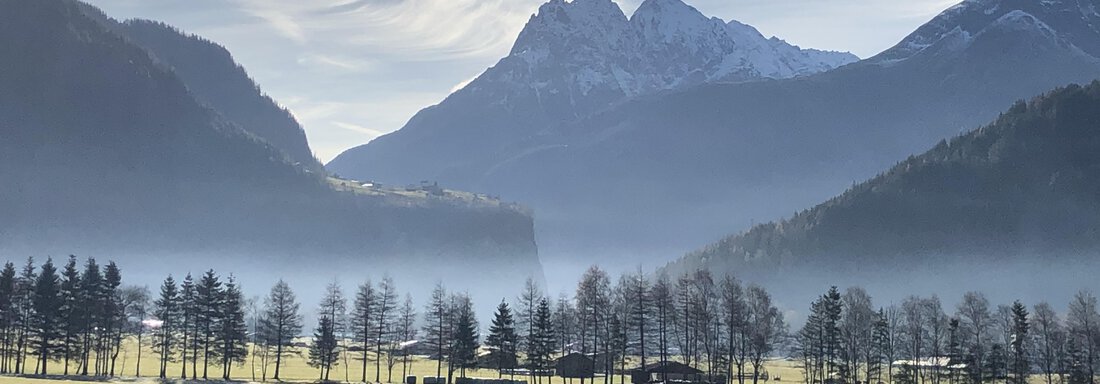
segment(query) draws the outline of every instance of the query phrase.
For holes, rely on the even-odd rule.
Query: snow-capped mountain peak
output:
[[[710,19],[694,8],[679,0],[646,0],[636,10],[629,20],[637,28],[648,41],[655,42],[673,43],[675,38],[685,36],[698,35],[712,31],[715,20]]]
[[[770,78],[785,78],[816,73],[858,60],[853,54],[804,50],[777,39],[767,39],[753,27],[735,21],[727,22],[715,17],[708,17],[682,0],[645,0],[628,19],[616,3],[610,0],[551,0],[539,7],[517,39],[510,54],[466,88],[491,93],[482,95],[503,101],[517,97],[516,92],[529,94],[549,116],[577,116],[623,99],[662,90],[673,89],[711,82],[731,82]]]
[[[964,49],[974,36],[985,35],[988,39],[991,32],[1011,30],[1019,31],[1026,30],[1036,33],[1040,38],[1053,38],[1074,46],[1086,54],[1095,57],[1100,57],[1100,16],[1098,0],[966,0],[947,9],[931,21],[919,28],[894,47],[869,60],[873,63],[886,64],[900,62],[927,52]]]

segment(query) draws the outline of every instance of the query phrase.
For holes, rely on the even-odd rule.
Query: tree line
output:
[[[1043,302],[1029,307],[1020,302],[994,307],[981,292],[967,292],[951,314],[945,310],[939,298],[910,296],[897,305],[875,308],[868,293],[859,287],[848,288],[843,294],[835,286],[812,303],[807,323],[795,336],[794,354],[800,359],[807,384],[877,382],[925,384],[990,383],[1026,384],[1029,377],[1039,374],[1047,384],[1059,383],[1078,384],[1093,383],[1100,358],[1100,316],[1097,312],[1097,297],[1083,290],[1074,296],[1064,317],[1060,316],[1049,303]]]
[[[798,361],[806,384],[872,383],[979,384],[1000,381],[1010,384],[1024,384],[1029,375],[1041,374],[1048,383],[1091,384],[1100,358],[1100,322],[1096,298],[1086,291],[1076,295],[1063,319],[1047,302],[1028,307],[1019,302],[994,308],[982,293],[968,292],[950,316],[937,297],[909,297],[899,304],[876,308],[869,294],[861,288],[831,289],[812,302],[805,325],[793,334],[766,289],[728,276],[716,277],[704,269],[677,277],[650,276],[640,270],[622,275],[614,281],[607,272],[594,265],[581,276],[574,291],[552,299],[530,278],[514,298],[500,300],[484,335],[469,294],[449,291],[439,282],[422,308],[418,308],[409,294],[402,297],[392,277],[358,284],[350,296],[338,282],[329,283],[315,310],[316,323],[307,330],[301,306],[289,284],[279,279],[262,300],[246,300],[236,279],[210,270],[198,276],[166,277],[154,298],[145,288],[123,286],[121,270],[113,262],[101,267],[93,258],[80,265],[74,256],[59,270],[49,258],[39,267],[32,258],[20,269],[8,262],[0,273],[0,374],[117,376],[126,374],[115,366],[125,343],[137,343],[136,375],[140,375],[143,350],[154,354],[160,378],[231,379],[234,368],[250,364],[254,380],[281,379],[288,357],[304,351],[319,380],[391,382],[410,373],[409,347],[415,346],[436,362],[435,375],[449,382],[475,368],[497,369],[498,376],[524,374],[537,384],[554,369],[556,358],[571,353],[583,354],[594,362],[594,373],[580,381],[626,382],[625,374],[635,365],[650,366],[677,362],[703,371],[703,381],[745,384],[769,380],[764,365],[770,358],[785,357]],[[353,364],[359,367],[359,377],[350,377]]]

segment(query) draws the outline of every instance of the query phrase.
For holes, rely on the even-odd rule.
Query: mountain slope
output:
[[[530,213],[515,206],[445,191],[435,192],[336,190],[323,175],[292,164],[283,152],[197,101],[177,75],[112,28],[95,9],[69,0],[0,1],[0,51],[21,53],[0,56],[0,180],[0,253],[20,255],[59,255],[72,253],[115,259],[151,277],[207,265],[211,267],[231,265],[241,278],[255,270],[302,279],[330,279],[342,272],[358,280],[367,269],[426,278],[490,269],[515,277],[518,285],[526,275],[541,276]]]
[[[154,59],[169,67],[186,85],[191,93],[202,102],[221,113],[224,117],[286,153],[292,161],[316,172],[322,171],[320,164],[313,156],[302,128],[290,113],[261,91],[241,66],[237,64],[226,49],[212,42],[197,36],[185,34],[165,24],[147,20],[131,20],[117,25],[120,32],[153,55]]]
[[[1013,102],[1070,83],[1086,83],[1100,77],[1100,60],[1089,53],[1100,38],[1077,20],[1092,20],[1097,1],[1057,0],[1038,2],[1008,0],[969,0],[944,12],[893,48],[873,58],[819,74],[786,79],[703,85],[635,97],[572,122],[556,125],[552,133],[529,138],[525,146],[466,155],[457,150],[447,153],[449,167],[440,180],[529,202],[538,212],[544,255],[621,254],[621,261],[645,262],[718,238],[733,228],[745,228],[755,220],[778,217],[837,194],[856,180],[866,179],[896,161],[992,119]],[[367,146],[375,163],[387,164],[389,151],[398,149],[385,139]],[[486,130],[451,141],[456,147],[483,137],[496,139]],[[419,133],[426,140],[434,137],[430,132]]]
[[[520,33],[509,55],[462,89],[439,104],[420,111],[402,129],[363,146],[346,151],[327,165],[331,171],[344,175],[399,183],[430,179],[468,187],[466,169],[489,166],[507,159],[510,153],[537,149],[541,140],[562,134],[556,128],[632,97],[705,83],[793,77],[827,70],[857,60],[852,54],[803,50],[776,39],[766,39],[750,26],[707,17],[680,0],[646,0],[629,20],[612,0],[553,0],[541,6]]]
[[[924,154],[908,158],[887,171],[822,204],[782,221],[760,225],[689,254],[665,268],[671,274],[701,268],[750,276],[776,276],[812,272],[848,281],[873,273],[895,276],[884,271],[922,271],[932,266],[984,265],[991,270],[1009,270],[1020,261],[1043,266],[1038,269],[1021,269],[1049,285],[1080,284],[1074,269],[1094,270],[1100,256],[1100,81],[1084,87],[1070,85],[1025,103],[1021,101],[988,125],[940,144]]]

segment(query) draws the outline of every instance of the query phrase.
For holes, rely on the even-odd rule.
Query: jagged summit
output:
[[[479,136],[484,147],[473,163],[492,163],[527,150],[529,145],[549,137],[566,134],[557,128],[627,100],[667,90],[677,90],[708,83],[730,83],[803,76],[825,71],[859,60],[853,54],[802,49],[777,38],[767,38],[750,26],[707,16],[680,0],[647,0],[628,18],[616,2],[609,0],[550,0],[539,7],[519,34],[509,55],[438,105],[422,110],[397,132],[376,139],[373,143],[349,150],[327,165],[329,170],[346,175],[359,175],[385,182],[404,182],[435,178],[463,183],[477,177],[440,177],[458,165],[440,164],[421,157],[385,164],[370,160],[377,152],[358,158],[370,146],[392,148],[396,157],[414,153],[396,148],[429,148],[432,153],[463,157],[471,151],[458,138]],[[442,135],[453,139],[437,145],[420,142],[438,140]]]
[[[708,82],[741,81],[765,78],[786,78],[820,72],[859,60],[852,54],[801,49],[777,38],[766,38],[754,28],[736,21],[727,22],[715,17],[709,17],[680,0],[648,0],[642,3],[629,20],[616,3],[609,0],[553,0],[542,5],[520,34],[509,56],[501,62],[520,60],[519,68],[501,64],[483,76],[507,78],[519,83],[559,93],[568,88],[580,92],[569,96],[585,98],[595,90],[607,87],[606,91],[628,97],[658,90],[677,88]],[[539,72],[554,72],[544,76]]]
[[[1036,37],[1055,40],[1059,45],[1072,45],[1091,57],[1100,57],[1100,2],[1093,0],[967,0],[949,8],[902,40],[899,44],[869,60],[873,63],[890,64],[925,54],[937,54],[960,50],[968,46],[978,37],[997,38],[997,33],[1026,31],[1033,32]]]

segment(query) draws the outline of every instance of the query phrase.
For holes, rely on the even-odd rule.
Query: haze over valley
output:
[[[1064,384],[1094,384],[1100,352],[1100,315],[1095,315],[1100,267],[1100,0],[974,0],[886,5],[872,0],[843,0],[835,4],[655,1],[551,0],[544,3],[416,0],[291,3],[242,1],[157,4],[124,0],[0,0],[0,263],[0,339],[0,380],[66,370],[61,379],[131,380],[113,365],[134,353],[158,354],[162,380],[170,367],[198,380],[199,361],[225,380],[266,381],[268,357],[288,355],[290,381],[382,382],[383,362],[413,376],[504,377],[506,373],[540,383],[538,376],[659,384],[674,367],[688,384],[720,384],[801,375],[807,384],[916,383],[914,376],[879,378],[883,366],[962,384],[1053,382],[1055,343]],[[852,41],[852,52],[797,45],[783,32],[704,12],[742,7],[749,14],[847,15],[857,21],[885,9],[925,17],[910,33],[873,53],[866,47],[878,38]],[[434,81],[475,57],[492,63],[442,97],[407,84]],[[880,333],[896,331],[917,341],[909,355],[886,355]],[[371,110],[395,126],[382,129],[345,86],[373,82]],[[272,36],[242,38],[258,28],[275,28],[285,57],[254,60]],[[843,322],[850,347],[844,356],[806,352],[829,343]],[[345,45],[372,48],[349,61],[311,55]],[[1049,356],[1014,336],[1042,326]],[[966,353],[942,334],[948,325],[967,333]],[[243,363],[263,354],[261,379],[245,376]],[[151,17],[177,13],[195,24],[171,25]],[[191,32],[192,28],[234,38],[231,46]],[[397,104],[415,103],[421,110],[396,120]],[[412,31],[421,37],[396,48],[385,44]],[[330,69],[285,70],[286,59]],[[315,133],[335,126],[370,136]],[[570,364],[594,364],[582,374],[562,374]],[[789,31],[803,40],[819,20]],[[274,316],[297,326],[271,328]],[[419,22],[395,23],[397,13]]]

